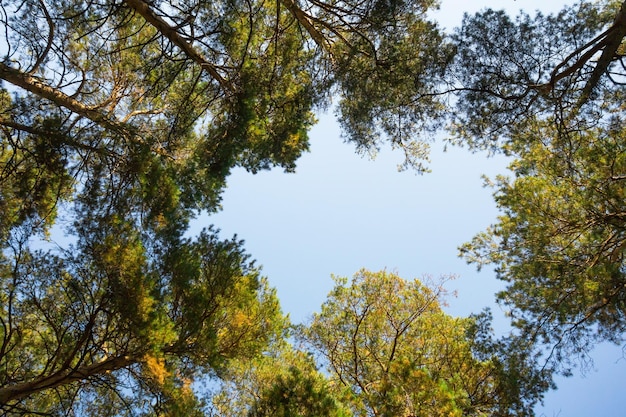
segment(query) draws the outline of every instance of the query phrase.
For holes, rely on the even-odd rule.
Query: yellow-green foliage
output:
[[[442,287],[427,287],[418,280],[407,281],[392,273],[361,270],[349,282],[347,278],[335,278],[336,283],[320,313],[315,314],[309,326],[303,330],[305,338],[317,352],[325,358],[330,378],[336,386],[347,387],[354,393],[350,403],[355,415],[393,416],[423,415],[436,416],[479,416],[496,406],[497,382],[493,374],[494,364],[474,358],[467,332],[473,320],[452,318],[440,309]]]

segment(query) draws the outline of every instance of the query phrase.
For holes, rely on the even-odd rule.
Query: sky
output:
[[[502,286],[490,269],[479,272],[457,256],[459,246],[496,221],[497,213],[490,189],[483,187],[483,175],[490,177],[506,173],[507,160],[453,147],[444,152],[442,142],[433,143],[430,168],[432,172],[424,175],[396,171],[403,155],[385,149],[373,160],[356,155],[353,145],[343,143],[341,133],[332,113],[318,115],[320,121],[310,132],[311,150],[300,159],[295,174],[287,174],[278,169],[253,175],[237,169],[230,177],[220,213],[198,219],[197,227],[215,223],[225,238],[235,234],[246,242],[245,247],[263,268],[263,273],[277,290],[283,309],[296,323],[305,321],[320,308],[333,284],[331,274],[350,277],[360,269],[392,271],[407,279],[430,277],[455,276],[446,288],[457,293],[457,297],[449,297],[447,311],[456,316],[464,316],[488,306],[494,309],[497,328],[507,327],[502,312],[494,303],[494,295]],[[595,369],[582,373],[575,371],[573,378],[557,378],[558,390],[547,395],[543,406],[536,408],[537,416],[553,417],[622,416],[626,387],[623,382],[626,364],[621,347],[602,346],[594,351]],[[573,1],[542,0],[460,1],[444,0],[441,7],[432,17],[448,30],[460,23],[464,11],[473,12],[486,7],[505,8],[513,14],[519,10],[552,12]]]

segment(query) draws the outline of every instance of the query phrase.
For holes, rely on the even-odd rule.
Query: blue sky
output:
[[[459,148],[450,148],[444,153],[440,142],[434,144],[430,166],[433,172],[422,176],[409,172],[398,172],[396,166],[403,156],[385,149],[373,161],[356,155],[353,146],[344,144],[332,114],[324,114],[311,132],[311,152],[300,158],[296,174],[285,174],[280,169],[253,175],[238,170],[230,177],[223,201],[223,211],[199,222],[219,226],[225,238],[235,233],[246,242],[246,248],[263,268],[263,272],[277,289],[284,310],[290,314],[294,322],[302,322],[319,308],[332,286],[331,274],[351,276],[361,268],[395,271],[405,278],[448,275],[457,277],[446,286],[459,294],[449,299],[449,313],[463,316],[491,305],[500,317],[496,324],[504,329],[506,323],[498,307],[493,305],[494,294],[501,286],[491,270],[484,269],[480,273],[457,257],[457,247],[496,220],[497,213],[489,190],[483,187],[482,175],[492,176],[506,172],[507,161],[501,157],[488,158],[482,154],[473,154]],[[620,347],[603,346],[595,351],[596,370],[557,380],[558,390],[547,395],[545,405],[537,409],[537,415],[552,417],[623,416],[623,399],[626,395],[626,387],[623,382],[626,366]],[[572,1],[456,1],[444,0],[441,10],[432,14],[444,27],[451,28],[459,23],[464,11],[473,12],[485,7],[505,8],[514,13],[519,9],[553,11]]]

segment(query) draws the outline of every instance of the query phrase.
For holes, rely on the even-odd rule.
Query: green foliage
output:
[[[496,416],[534,416],[533,407],[542,399],[545,392],[556,387],[552,379],[554,371],[553,367],[542,365],[544,359],[542,351],[536,346],[534,341],[527,338],[524,334],[520,335],[512,333],[500,338],[494,338],[491,326],[492,317],[490,309],[485,309],[481,313],[470,316],[471,322],[467,329],[467,337],[471,342],[473,355],[479,360],[484,361],[488,360],[491,364],[490,375],[497,383],[496,387],[491,395],[493,395],[492,401],[497,404],[492,414]]]
[[[453,49],[440,32],[436,24],[427,21],[424,16],[433,5],[433,1],[403,2],[390,2],[387,9],[379,1],[372,12],[375,16],[360,32],[350,34],[346,43],[337,46],[337,77],[342,98],[338,107],[338,116],[347,140],[356,144],[359,151],[374,154],[385,140],[390,141],[391,145],[404,151],[405,159],[399,169],[415,168],[419,171],[428,170],[424,162],[428,160],[428,140],[414,137],[417,131],[432,134],[445,110],[439,91],[444,80],[444,73],[453,56]]]
[[[4,1],[0,20],[3,55],[0,65],[0,348],[0,411],[10,415],[199,415],[211,411],[240,416],[285,415],[526,415],[550,384],[550,367],[537,371],[535,341],[553,344],[552,359],[586,352],[590,340],[622,341],[624,330],[624,143],[623,38],[626,33],[626,5],[620,1],[581,2],[553,16],[523,14],[515,20],[491,9],[467,18],[451,39],[426,17],[436,3],[429,0],[263,1],[61,1]],[[216,212],[230,171],[238,166],[254,172],[277,166],[294,172],[297,159],[308,150],[308,135],[316,111],[329,106],[331,97],[338,99],[337,115],[347,139],[364,152],[375,153],[385,141],[405,152],[403,167],[425,171],[429,137],[450,114],[453,141],[514,156],[515,179],[497,178],[496,199],[503,212],[498,224],[463,248],[470,261],[494,263],[509,287],[500,295],[526,339],[491,339],[485,316],[463,319],[450,318],[439,308],[441,289],[403,280],[393,274],[362,271],[350,282],[342,278],[302,336],[328,367],[328,378],[317,370],[310,356],[285,345],[287,319],[282,315],[275,295],[236,239],[222,240],[211,226],[195,237],[185,237],[190,220],[200,211]],[[221,391],[208,402],[196,381],[222,377]],[[74,244],[49,250],[49,231],[56,225]]]
[[[462,25],[453,36],[457,52],[451,73],[458,89],[458,100],[450,128],[456,142],[477,148],[509,152],[508,145],[517,143],[517,135],[531,128],[536,119],[549,120],[556,125],[563,123],[579,123],[581,128],[595,125],[603,116],[601,108],[620,104],[617,97],[609,98],[620,86],[614,84],[611,77],[604,77],[598,84],[594,96],[585,100],[581,96],[595,64],[586,53],[595,46],[594,38],[614,21],[619,9],[617,2],[582,2],[569,6],[556,15],[537,14],[533,17],[523,13],[513,20],[502,11],[487,10],[472,16],[466,15]],[[619,72],[616,62],[610,67]]]
[[[178,262],[153,259],[128,223],[114,221],[99,225],[104,235],[82,236],[80,247],[59,256],[49,252],[24,252],[16,254],[13,265],[4,264],[1,279],[3,292],[0,361],[2,365],[0,394],[5,412],[36,410],[50,412],[84,407],[92,394],[114,398],[107,416],[136,410],[165,410],[188,406],[196,401],[190,384],[210,371],[219,371],[233,358],[251,358],[261,351],[282,327],[281,316],[276,295],[249,262],[238,241],[220,241],[212,230],[205,231],[195,240],[181,240],[170,256],[180,257]]]
[[[498,223],[462,248],[468,260],[482,264],[488,262],[495,263],[498,276],[510,284],[499,296],[500,301],[510,308],[515,324],[540,340],[555,344],[554,359],[563,360],[584,355],[596,341],[605,340],[621,343],[626,328],[624,321],[624,224],[623,220],[625,191],[623,173],[625,169],[624,123],[616,114],[609,128],[600,127],[588,131],[570,130],[566,141],[555,141],[554,125],[546,124],[526,133],[528,138],[533,138],[511,166],[517,177],[511,179],[501,176],[494,185],[496,201],[503,211]]]
[[[293,348],[283,340],[277,340],[266,354],[260,356],[251,361],[240,361],[230,368],[219,391],[213,398],[213,415],[250,417],[273,416],[347,417],[352,415],[342,403],[342,394],[336,392],[322,373],[317,370],[310,356]]]
[[[623,342],[626,329],[624,321],[624,168],[624,132],[623,39],[626,34],[626,3],[619,1],[588,2],[582,1],[551,16],[521,14],[515,21],[504,13],[488,10],[466,19],[455,35],[458,52],[454,67],[461,84],[458,104],[451,130],[456,140],[471,147],[501,151],[514,158],[510,166],[514,178],[498,177],[493,184],[496,202],[502,212],[496,224],[461,248],[462,255],[479,266],[494,263],[498,277],[509,284],[497,299],[510,310],[513,322],[527,339],[547,346],[543,360],[567,372],[580,358],[584,362],[595,343],[600,341]]]
[[[387,416],[410,415],[475,416],[533,416],[533,407],[551,386],[551,370],[537,368],[539,353],[535,351],[532,343],[513,337],[494,339],[490,326],[491,316],[487,313],[464,319],[450,317],[441,310],[439,303],[444,292],[441,287],[430,288],[416,280],[404,281],[396,275],[384,272],[374,273],[362,270],[349,282],[344,278],[336,278],[337,285],[310,324],[297,326],[296,339],[302,342],[292,346],[283,337],[273,341],[266,353],[249,360],[232,362],[212,400],[209,414],[217,416]],[[316,370],[315,362],[326,367],[326,374]]]
[[[320,417],[324,416],[343,417],[349,416],[348,412],[340,408],[327,387],[324,384],[324,380],[318,375],[307,373],[291,365],[286,376],[279,376],[273,386],[264,392],[261,400],[256,403],[254,409],[249,413],[250,417],[267,417],[271,416],[282,417]]]
[[[74,182],[71,176],[66,170],[67,156],[58,142],[58,137],[40,134],[22,135],[15,138],[5,129],[0,132],[0,210],[3,214],[0,220],[0,241],[5,248],[11,230],[23,226],[27,229],[46,231],[53,225],[57,214],[59,200],[65,198],[71,193]],[[0,89],[0,118],[8,117],[14,105],[7,91]],[[52,131],[58,128],[59,121],[54,118],[39,119],[45,129]]]
[[[447,315],[440,308],[442,287],[430,288],[417,280],[406,281],[392,273],[361,270],[350,282],[345,278],[336,278],[336,285],[323,305],[320,313],[315,314],[309,326],[301,328],[302,336],[327,367],[333,386],[348,388],[352,394],[348,401],[354,415],[371,416],[423,415],[435,416],[531,415],[533,406],[547,387],[536,384],[534,392],[507,392],[507,378],[513,378],[512,372],[522,369],[523,373],[532,374],[534,368],[505,367],[499,358],[504,352],[488,347],[489,333],[485,326],[478,329],[475,319],[458,319]],[[484,348],[482,357],[474,356],[479,347]],[[532,361],[524,361],[524,366],[532,365]]]

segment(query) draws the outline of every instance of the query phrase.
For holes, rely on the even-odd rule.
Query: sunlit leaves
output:
[[[473,356],[473,340],[468,338],[468,331],[474,325],[471,319],[457,319],[449,316],[442,311],[439,304],[444,290],[439,287],[430,288],[417,280],[405,281],[393,273],[383,272],[374,273],[362,270],[349,281],[344,278],[336,278],[337,284],[322,307],[322,311],[314,316],[309,326],[302,328],[303,337],[327,368],[331,379],[336,386],[348,388],[353,394],[349,403],[355,415],[380,416],[410,415],[457,416],[480,415],[498,410],[506,415],[509,404],[499,403],[501,383],[496,376],[497,362],[491,362],[491,357],[482,362]]]
[[[338,392],[323,374],[316,369],[311,357],[303,352],[294,349],[284,340],[275,340],[267,353],[251,360],[234,362],[226,374],[220,389],[212,399],[212,405],[215,415],[250,417],[290,416],[311,417],[346,417],[351,415],[347,408],[343,405],[341,399],[346,397],[347,392]]]
[[[112,414],[141,409],[164,410],[194,404],[198,411],[200,406],[191,382],[207,373],[219,371],[233,358],[250,358],[258,354],[282,328],[281,315],[275,294],[248,261],[238,241],[221,241],[210,229],[195,240],[180,241],[169,249],[180,259],[175,263],[171,258],[153,259],[130,223],[114,218],[98,224],[98,233],[84,234],[75,253],[20,253],[12,268],[3,268],[1,277],[5,296],[2,313],[2,343],[0,347],[0,362],[2,366],[0,394],[8,409],[34,408],[52,411],[59,407],[80,408],[93,392],[125,399],[110,409]],[[59,399],[44,406],[41,401],[52,393]],[[136,392],[136,397],[126,397],[128,388]]]
[[[490,230],[462,248],[470,261],[494,263],[499,277],[510,284],[499,299],[511,309],[516,324],[558,347],[555,358],[561,359],[560,351],[573,353],[572,359],[583,354],[598,340],[621,341],[624,333],[623,309],[624,285],[624,179],[626,149],[623,142],[623,120],[616,114],[609,126],[581,131],[572,129],[565,135],[551,124],[538,125],[536,129],[526,133],[525,145],[518,148],[519,158],[511,164],[516,178],[500,178],[494,186],[496,201],[503,211],[498,223]]]

